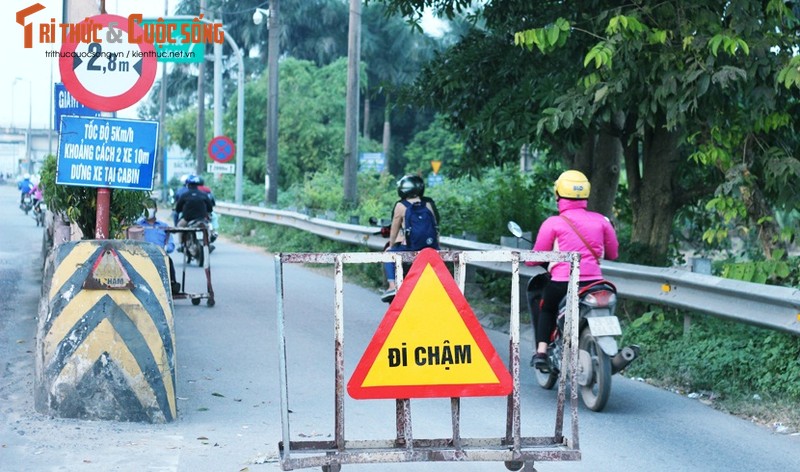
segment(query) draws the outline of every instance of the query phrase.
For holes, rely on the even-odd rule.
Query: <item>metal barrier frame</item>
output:
[[[494,250],[490,251],[439,251],[443,261],[454,263],[454,277],[459,288],[464,294],[467,263],[495,262],[510,263],[512,279],[509,336],[509,368],[514,386],[508,400],[505,438],[462,438],[460,432],[461,403],[459,397],[451,398],[452,438],[422,439],[412,437],[411,399],[396,399],[397,438],[382,440],[346,440],[344,422],[345,381],[343,328],[344,324],[343,266],[349,264],[394,262],[397,268],[397,284],[402,284],[403,273],[402,264],[412,262],[417,252],[343,253],[280,253],[275,255],[280,392],[282,431],[282,441],[278,444],[282,470],[318,467],[325,471],[338,472],[343,464],[440,461],[503,461],[509,470],[533,470],[533,461],[580,461],[577,389],[570,389],[570,437],[563,435],[567,374],[571,385],[577,385],[578,335],[578,291],[580,253],[574,252],[521,252],[514,250]],[[288,377],[285,322],[283,266],[288,263],[334,264],[335,407],[334,436],[333,441],[292,441],[290,431]],[[567,297],[569,315],[565,327],[565,353],[558,385],[555,427],[553,436],[521,437],[519,321],[520,298],[519,282],[520,262],[570,262],[570,272]]]

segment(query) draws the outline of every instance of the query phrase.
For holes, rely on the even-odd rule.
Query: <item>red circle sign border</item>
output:
[[[61,56],[59,60],[59,68],[62,82],[73,97],[87,107],[104,112],[113,112],[132,106],[145,96],[152,86],[155,80],[157,65],[154,46],[152,44],[143,42],[137,45],[143,54],[141,75],[134,85],[127,91],[116,96],[109,97],[96,94],[87,89],[79,80],[72,66],[74,61],[71,53],[75,52],[79,42],[64,42],[61,49]],[[95,24],[101,24],[106,28],[112,21],[117,22],[117,29],[128,32],[128,19],[119,15],[101,14],[86,19],[81,23],[85,23],[91,20]],[[140,26],[134,24],[134,32],[143,35],[143,31]]]
[[[210,141],[207,148],[208,152],[210,158],[216,162],[221,163],[226,163],[232,160],[234,156],[235,152],[235,145],[231,139],[226,136],[222,135],[214,138]],[[220,141],[223,141],[229,145],[231,149],[231,153],[228,157],[223,159],[216,157],[212,150],[213,145]]]

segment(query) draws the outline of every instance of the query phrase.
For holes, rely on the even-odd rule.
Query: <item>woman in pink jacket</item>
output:
[[[583,173],[575,170],[568,170],[560,175],[554,186],[559,215],[549,217],[540,228],[532,251],[551,251],[580,252],[580,285],[585,286],[592,282],[603,278],[599,259],[615,260],[618,256],[618,240],[614,229],[609,220],[601,214],[586,210],[587,202],[590,192],[590,183]],[[567,292],[570,266],[568,262],[558,262],[549,267],[551,278],[543,292],[543,300],[538,320],[535,320],[537,349],[532,361],[533,367],[545,371],[548,367],[546,352],[550,335],[554,328],[558,311],[558,305]],[[530,261],[527,265],[537,265]]]

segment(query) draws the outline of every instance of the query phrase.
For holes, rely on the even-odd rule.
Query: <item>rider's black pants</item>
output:
[[[535,332],[536,336],[537,347],[540,342],[550,343],[552,333],[555,328],[556,319],[559,309],[559,305],[562,299],[566,296],[568,287],[568,282],[564,281],[551,281],[544,287],[541,309],[537,320],[534,320],[536,328]],[[583,287],[596,281],[594,279],[590,281],[580,281],[578,286]]]

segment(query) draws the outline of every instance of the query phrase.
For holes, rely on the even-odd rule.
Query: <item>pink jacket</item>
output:
[[[559,215],[548,217],[540,228],[532,251],[554,251],[581,252],[580,275],[580,281],[602,279],[602,273],[600,265],[591,252],[572,228],[561,216],[568,218],[594,250],[601,259],[615,260],[618,256],[618,240],[614,229],[608,219],[601,214],[586,210],[587,200],[577,200],[559,199],[558,203]],[[552,265],[549,270],[553,281],[569,281],[569,263],[561,262]]]

